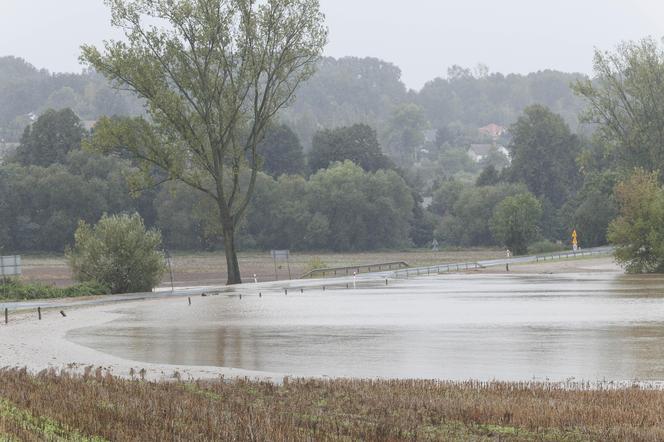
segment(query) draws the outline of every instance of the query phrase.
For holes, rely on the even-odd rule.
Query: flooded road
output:
[[[260,299],[257,293],[194,298],[190,308],[186,301],[122,306],[119,310],[127,316],[103,326],[74,330],[67,337],[77,343],[124,358],[143,362],[219,366],[287,373],[298,376],[315,375],[370,377],[527,380],[535,379],[618,380],[664,380],[664,276],[626,276],[610,273],[542,275],[451,275],[394,282],[390,286],[298,293],[264,295]]]

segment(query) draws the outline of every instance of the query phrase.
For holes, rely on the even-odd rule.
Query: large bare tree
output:
[[[291,101],[298,86],[312,75],[327,39],[327,29],[317,0],[105,0],[112,13],[112,25],[125,31],[125,40],[105,42],[103,50],[83,45],[81,60],[110,79],[117,87],[129,89],[145,100],[149,118],[100,119],[91,144],[105,151],[126,150],[138,159],[145,177],[156,167],[165,171],[165,179],[181,181],[214,199],[224,240],[229,285],[241,282],[235,242],[235,232],[252,195],[259,164],[257,146],[277,112]]]

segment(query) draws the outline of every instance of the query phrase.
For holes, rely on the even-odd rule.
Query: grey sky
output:
[[[346,55],[379,57],[397,64],[403,70],[403,79],[409,87],[419,88],[427,81],[437,76],[445,76],[448,67],[455,64],[470,68],[481,62],[489,66],[491,71],[524,73],[550,68],[566,71],[591,72],[593,47],[611,49],[621,40],[636,39],[649,35],[659,38],[664,36],[664,2],[660,0],[453,0],[320,0],[330,29],[330,42],[325,53],[337,57]],[[0,0],[0,55],[14,55],[22,57],[38,67],[56,71],[81,71],[77,59],[79,45],[84,42],[98,44],[104,39],[114,35],[109,23],[109,15],[101,0]]]

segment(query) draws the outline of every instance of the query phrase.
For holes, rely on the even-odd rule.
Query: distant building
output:
[[[491,144],[471,144],[471,145],[468,151],[468,154],[472,160],[478,163],[488,156],[490,152],[494,146]]]
[[[480,128],[477,130],[483,135],[489,136],[495,140],[507,132],[507,128],[493,123],[488,125]]]
[[[94,126],[96,125],[97,121],[98,120],[85,120],[81,121],[82,126],[84,127],[86,131],[91,131]]]
[[[488,157],[492,150],[494,149],[508,158],[509,158],[509,153],[507,149],[501,145],[489,144],[471,144],[471,145],[468,151],[469,156],[474,162],[478,163]]]

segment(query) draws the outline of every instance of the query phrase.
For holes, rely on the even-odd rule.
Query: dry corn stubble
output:
[[[57,434],[64,440],[180,440],[448,440],[452,439],[497,440],[664,440],[664,392],[638,389],[604,390],[570,390],[565,388],[527,383],[465,383],[395,380],[286,380],[283,385],[243,380],[230,382],[179,382],[155,383],[117,379],[99,369],[90,369],[81,377],[50,371],[34,376],[21,369],[0,371],[0,395],[4,404],[0,413],[0,430],[12,440],[44,440],[44,434]]]

